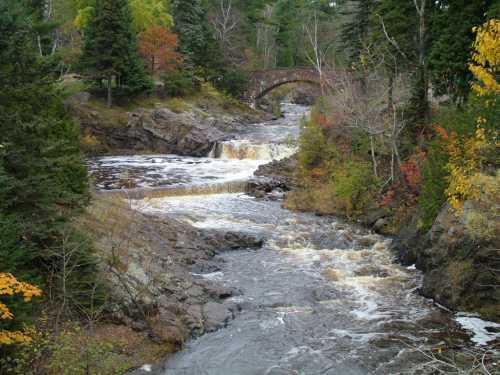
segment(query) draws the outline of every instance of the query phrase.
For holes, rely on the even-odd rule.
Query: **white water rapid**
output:
[[[201,228],[244,231],[259,234],[266,239],[263,249],[234,251],[219,256],[223,263],[221,272],[196,276],[219,280],[223,284],[240,290],[242,294],[231,299],[241,307],[241,312],[224,328],[190,341],[183,350],[173,356],[158,373],[169,375],[299,375],[430,374],[425,364],[432,361],[421,352],[431,353],[444,345],[475,346],[450,314],[436,307],[417,293],[421,277],[419,271],[397,265],[389,248],[391,240],[332,218],[319,217],[305,213],[293,213],[280,207],[280,203],[255,199],[244,194],[213,186],[227,186],[249,178],[258,166],[272,159],[287,156],[294,152],[299,130],[299,120],[306,114],[307,108],[293,105],[284,105],[285,118],[270,123],[253,125],[236,139],[219,144],[208,158],[193,158],[170,155],[157,155],[97,158],[89,162],[99,189],[117,189],[124,186],[132,187],[177,189],[177,194],[141,200],[140,209],[156,215],[174,217]],[[483,344],[493,337],[481,337]]]

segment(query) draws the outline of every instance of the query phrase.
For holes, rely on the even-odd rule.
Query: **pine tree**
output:
[[[467,96],[470,89],[469,81],[473,78],[467,66],[470,56],[471,48],[474,37],[472,28],[483,23],[486,19],[485,14],[493,1],[481,0],[476,1],[460,0],[447,0],[434,15],[432,24],[433,32],[436,36],[429,55],[429,66],[432,72],[432,84],[438,94],[449,94],[458,102],[462,102]]]
[[[209,49],[210,40],[212,37],[205,10],[201,0],[173,0],[172,5],[172,12],[174,19],[174,31],[179,37],[179,46],[180,52],[186,57],[186,63],[192,67],[196,66],[205,67],[207,64],[207,60],[210,56]]]
[[[120,94],[128,96],[138,94],[151,88],[151,82],[145,71],[143,64],[139,56],[137,42],[133,29],[131,16],[127,0],[97,0],[92,19],[85,31],[85,42],[81,59],[80,66],[84,73],[101,86],[104,79],[106,83],[108,107],[112,105],[112,89],[114,84]]]
[[[296,0],[279,0],[276,4],[276,9],[274,17],[274,21],[278,27],[278,31],[276,37],[278,48],[277,65],[283,67],[292,67],[298,65],[302,62],[299,56],[299,47],[298,42],[301,29],[301,23],[299,22],[300,8],[300,3]]]
[[[341,14],[348,19],[343,23],[340,34],[341,36],[341,45],[342,51],[345,55],[349,64],[359,63],[364,43],[366,43],[370,30],[370,18],[375,5],[375,0],[355,0],[353,1],[348,1],[343,5],[344,9]]]
[[[46,276],[57,269],[58,258],[53,254],[61,248],[64,235],[73,231],[70,220],[80,211],[88,200],[88,190],[87,171],[78,145],[79,130],[75,123],[68,118],[58,89],[47,62],[40,57],[35,43],[36,33],[32,28],[32,21],[23,2],[16,0],[3,0],[0,4],[0,210],[0,263],[2,272],[12,272],[23,281],[48,282]],[[92,252],[81,243],[72,260],[82,265],[68,283],[81,285],[93,282],[95,270]],[[18,309],[14,304],[13,310],[20,323],[27,316]],[[10,322],[0,322],[0,329],[7,329]]]

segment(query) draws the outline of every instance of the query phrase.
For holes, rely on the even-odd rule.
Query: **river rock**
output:
[[[141,109],[135,111],[129,114],[129,118],[126,129],[127,138],[130,143],[129,148],[140,149],[148,149],[163,153],[172,153],[181,155],[200,156],[207,156],[215,143],[229,137],[228,135],[217,129],[215,125],[215,119],[211,118],[202,118],[190,112],[176,113],[166,108],[160,108],[151,110]]]
[[[262,198],[279,199],[282,193],[289,191],[295,186],[295,174],[297,167],[297,160],[295,154],[294,156],[282,159],[283,160],[276,160],[264,165],[260,166],[254,174],[255,178],[251,179],[248,183],[247,188],[247,194],[251,195],[258,198]]]
[[[203,313],[205,330],[208,332],[211,332],[225,326],[230,319],[232,319],[233,315],[232,311],[225,304],[213,302],[209,302],[203,306]]]

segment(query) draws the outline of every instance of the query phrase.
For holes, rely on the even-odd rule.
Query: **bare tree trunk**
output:
[[[428,0],[413,0],[419,19],[418,42],[418,81],[419,89],[423,91],[420,93],[423,103],[425,112],[424,113],[424,119],[427,124],[428,120],[428,82],[426,60],[426,34],[427,30],[426,19],[426,4]]]
[[[108,108],[111,108],[112,106],[112,80],[113,76],[111,75],[109,75],[107,79],[107,104]]]
[[[374,140],[374,136],[372,135],[370,135],[370,143],[371,153],[373,168],[373,172],[375,177],[378,177],[378,167],[375,152]]]
[[[51,50],[51,55],[54,55],[58,47],[59,43],[59,32],[60,31],[56,30],[54,32],[54,39]]]
[[[261,67],[265,69],[271,68],[276,66],[275,41],[275,37],[276,27],[264,22],[257,24],[257,35],[256,46],[259,51],[261,51]],[[265,7],[261,16],[266,20],[270,21],[273,15],[273,6],[268,4]]]
[[[37,35],[37,45],[39,53],[39,54],[42,58],[43,54],[43,50],[42,48],[40,35]]]
[[[394,96],[393,97],[394,85],[394,76],[393,76],[392,72],[389,73],[388,84],[388,109],[390,112],[393,108]]]
[[[312,25],[305,23],[303,27],[310,45],[313,51],[312,56],[306,51],[306,57],[312,65],[313,65],[319,76],[320,87],[322,96],[326,95],[325,94],[324,89],[324,79],[323,72],[324,62],[324,58],[326,54],[326,51],[323,51],[320,45],[319,34],[319,23],[317,11],[315,10],[311,21]]]
[[[216,32],[217,39],[219,40],[225,62],[229,56],[230,44],[230,40],[238,24],[238,21],[232,6],[232,0],[219,0],[219,10],[212,23]]]

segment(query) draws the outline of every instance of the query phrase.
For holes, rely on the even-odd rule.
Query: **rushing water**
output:
[[[154,214],[171,216],[201,228],[229,229],[261,234],[266,240],[263,248],[257,251],[239,251],[220,255],[224,263],[221,271],[203,276],[242,290],[242,294],[232,299],[242,307],[241,313],[225,328],[192,341],[166,363],[163,373],[169,375],[346,374],[419,374],[423,362],[430,362],[416,348],[427,349],[453,345],[471,345],[466,335],[450,314],[439,309],[416,293],[422,275],[412,267],[406,268],[395,264],[389,248],[391,240],[337,220],[284,210],[279,203],[254,199],[242,193],[204,194],[151,199],[141,202],[140,209]],[[90,162],[98,187],[111,189],[120,187],[121,181],[132,179],[135,186],[181,188],[207,184],[228,183],[248,178],[258,165],[272,158],[287,156],[293,151],[292,141],[298,137],[298,122],[308,109],[287,104],[285,118],[271,123],[252,126],[237,139],[215,146],[210,158],[187,158],[166,155],[102,158]],[[493,337],[486,335],[486,342]],[[473,321],[465,319],[462,324]]]
[[[97,157],[89,160],[89,169],[98,189],[109,190],[119,189],[124,187],[133,188],[175,188],[201,186],[246,180],[251,177],[258,166],[270,160],[289,156],[295,152],[296,148],[295,144],[299,134],[299,122],[306,114],[309,108],[297,105],[284,104],[282,109],[286,117],[264,124],[248,125],[243,133],[236,134],[233,140],[228,141],[215,145],[210,155],[204,158],[188,157],[173,155],[142,155]]]

